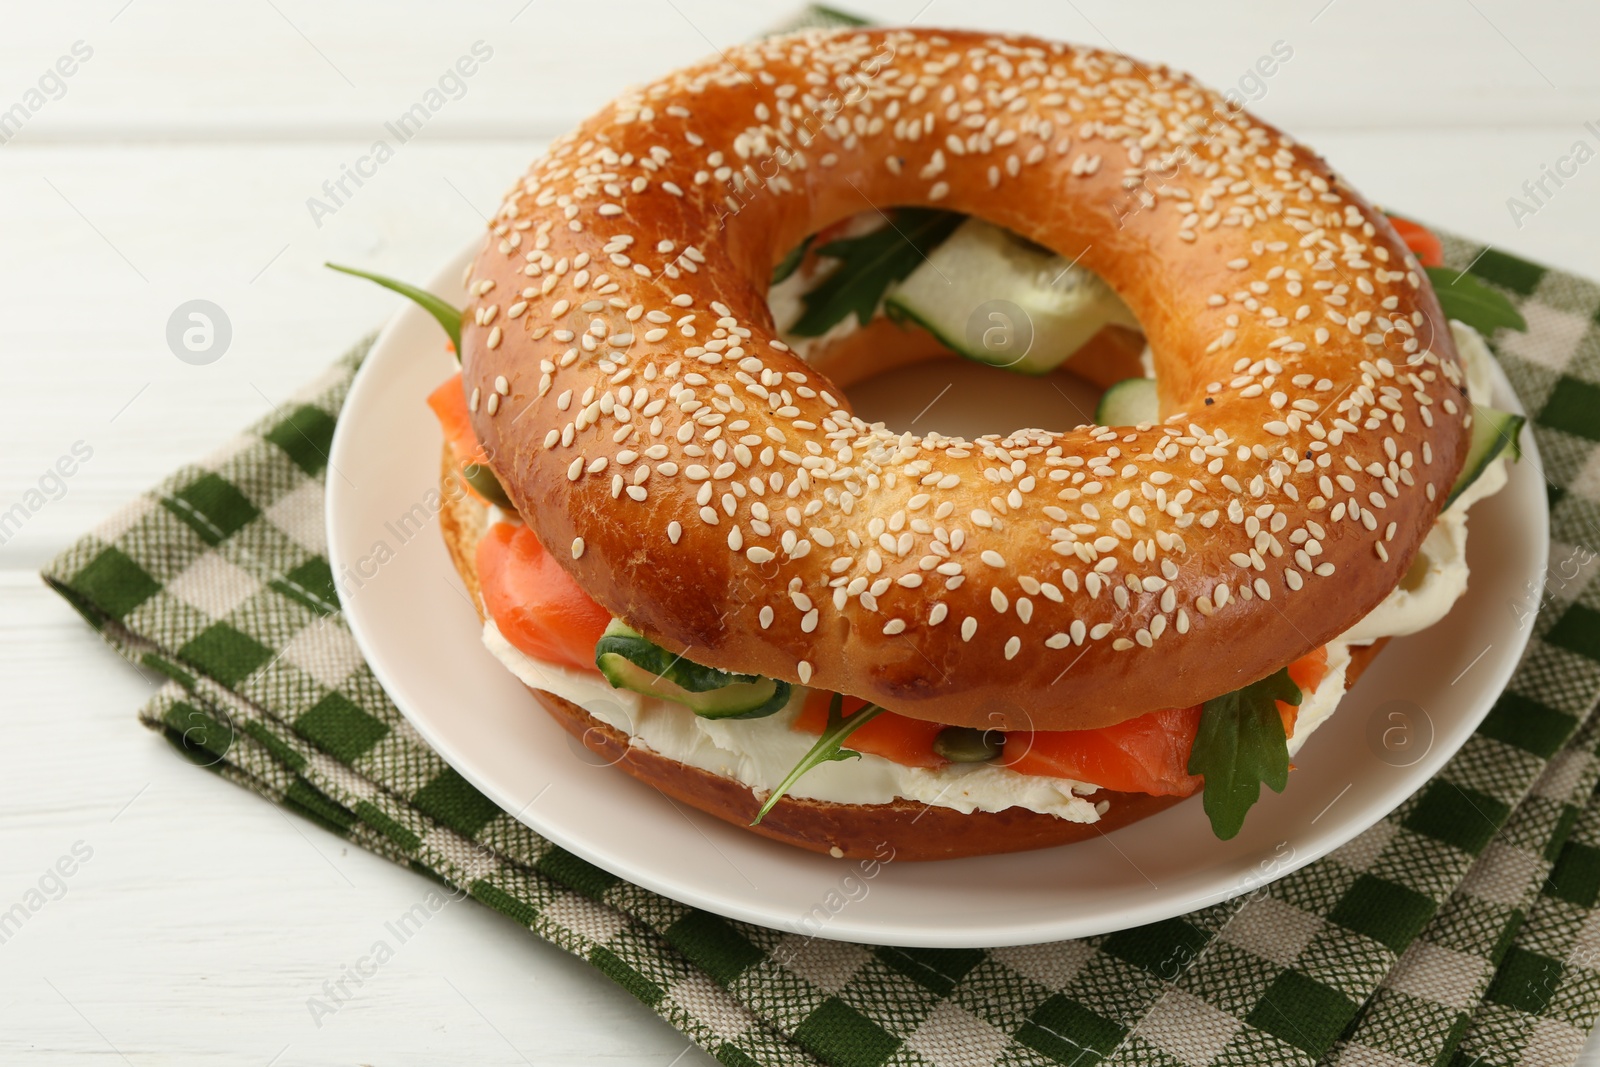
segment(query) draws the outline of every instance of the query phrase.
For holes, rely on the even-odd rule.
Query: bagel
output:
[[[534,686],[527,687],[551,718],[607,765],[614,766],[670,798],[775,841],[840,858],[883,860],[886,845],[895,861],[927,861],[1028,850],[1074,843],[1126,826],[1168,808],[1182,797],[1099,790],[1094,799],[1105,807],[1095,822],[1077,822],[1015,806],[996,811],[965,811],[907,800],[875,804],[854,804],[791,796],[782,797],[759,824],[750,825],[762,801],[744,784],[632,744],[627,733],[600,720],[573,701]],[[475,559],[475,548],[489,521],[488,508],[463,487],[456,461],[447,446],[442,461],[440,521],[446,548],[483,622],[486,618]],[[1343,684],[1352,687],[1388,639],[1352,649]]]
[[[511,502],[585,592],[647,639],[707,666],[855,695],[912,718],[980,728],[1067,730],[1105,727],[1158,709],[1192,706],[1266,676],[1347,630],[1397,587],[1465,460],[1470,411],[1451,334],[1420,268],[1384,217],[1303,146],[1182,75],[1105,52],[1020,36],[907,29],[812,32],[748,44],[624,95],[552,145],[505,197],[470,274],[460,354],[473,425]],[[805,236],[859,211],[925,205],[982,217],[1093,269],[1135,312],[1153,352],[1162,421],[1133,427],[1030,428],[971,441],[868,424],[853,416],[844,390],[780,339],[764,299],[771,268]]]

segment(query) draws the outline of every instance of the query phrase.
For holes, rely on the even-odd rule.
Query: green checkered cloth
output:
[[[455,887],[598,968],[726,1065],[1273,1064],[1431,1065],[1570,1064],[1600,1012],[1600,727],[1590,717],[1600,690],[1600,584],[1589,582],[1600,500],[1600,286],[1459,240],[1446,239],[1447,260],[1511,295],[1530,328],[1492,338],[1497,355],[1530,412],[1548,485],[1557,580],[1529,594],[1540,609],[1527,655],[1483,725],[1437,777],[1383,821],[1332,855],[1240,898],[1164,922],[1101,937],[987,951],[877,947],[814,939],[724,919],[642,890],[545,841],[474,789],[423,742],[376,683],[341,617],[323,534],[324,485],[332,432],[364,343],[289,404],[202,463],[178,471],[53,561],[43,575],[125,657],[170,679],[139,715],[190,759],[360,845]]]
[[[1382,822],[1332,855],[1247,896],[1162,923],[1097,938],[987,951],[873,947],[813,939],[723,919],[644,891],[543,840],[471,787],[420,739],[377,684],[341,617],[323,537],[324,481],[334,423],[365,343],[296,399],[204,462],[177,472],[52,562],[44,576],[127,658],[170,679],[140,715],[193,760],[363,846],[446,882],[593,964],[726,1064],[943,1065],[963,1064],[1495,1064],[1572,1062],[1600,1010],[1600,757],[1600,726],[1588,717],[1600,689],[1600,591],[1572,561],[1587,561],[1600,502],[1600,286],[1451,239],[1448,260],[1512,295],[1531,328],[1495,338],[1497,354],[1530,411],[1548,482],[1559,582],[1544,590],[1529,652],[1483,726],[1439,776]]]

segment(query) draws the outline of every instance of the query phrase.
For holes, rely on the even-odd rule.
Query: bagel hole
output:
[[[1060,369],[1043,376],[1029,376],[962,358],[946,350],[933,358],[881,371],[843,387],[857,415],[868,422],[883,422],[892,432],[935,433],[972,439],[990,434],[1004,435],[1026,427],[1058,432],[1091,423],[1104,389],[1070,370]]]
[[[1044,374],[1025,373],[963,357],[905,313],[889,315],[882,301],[865,326],[852,311],[818,337],[783,336],[799,354],[843,390],[860,419],[883,423],[891,430],[972,438],[1029,428],[1060,432],[1091,423],[1107,387],[1129,378],[1150,375],[1143,333],[1129,325],[1106,323],[1058,368]],[[886,218],[897,219],[895,229],[903,241],[916,241],[919,250],[904,261],[927,263],[932,248],[910,235],[925,231],[932,211],[906,215],[894,209],[861,213],[815,234],[781,261],[767,299],[779,329],[796,324],[809,312],[804,294],[825,283],[833,272],[846,269],[849,261],[818,254],[833,243],[889,237]],[[1068,260],[1009,230],[1001,231],[1025,253],[1016,261],[1051,277],[1064,276]],[[993,302],[971,288],[950,293],[951,304],[979,315]],[[1019,285],[1026,285],[1028,276],[1018,269]]]

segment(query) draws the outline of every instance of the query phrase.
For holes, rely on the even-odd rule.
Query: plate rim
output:
[[[1435,746],[1408,768],[1407,785],[1394,804],[1383,804],[1375,817],[1335,820],[1313,848],[1297,849],[1293,857],[1255,882],[1235,868],[1213,888],[1174,900],[1165,894],[1100,914],[1097,923],[1069,915],[1050,925],[1035,919],[955,928],[923,926],[885,929],[838,912],[813,937],[866,944],[956,948],[998,948],[1105,934],[1171,918],[1239,896],[1317,861],[1376,825],[1435,776],[1477,730],[1520,663],[1534,630],[1529,626],[1515,628],[1516,655],[1500,662],[1493,676],[1477,684],[1476,708],[1458,746]],[[412,709],[395,694],[400,687],[384,656],[379,637],[337,584],[342,613],[361,654],[385,693],[420,736],[450,767],[521,823],[553,843],[631,883],[680,903],[771,929],[792,932],[794,916],[742,902],[737,895],[707,897],[610,848],[538,819],[528,803],[515,810],[504,783],[486,777],[474,758],[438,729],[435,719],[421,709]],[[408,303],[383,326],[352,380],[338,418],[329,452],[332,465],[348,459],[349,442],[356,436],[349,413],[369,401],[385,351],[416,329],[436,329],[430,316]],[[341,520],[356,499],[340,478],[330,478],[325,493],[324,531],[331,570],[337,576],[349,562],[342,551]],[[435,292],[459,293],[460,272],[482,243],[475,238],[430,278],[427,286]],[[1548,502],[1542,495],[1535,516],[1535,559],[1539,574],[1547,570],[1550,542]],[[1512,398],[1515,413],[1526,412],[1498,361],[1492,366],[1495,390]],[[1530,429],[1522,452],[1534,471],[1542,470],[1542,457]],[[544,698],[530,693],[542,712]],[[690,819],[713,817],[691,810]],[[987,857],[976,857],[958,862],[980,862]],[[818,862],[836,862],[820,855]]]

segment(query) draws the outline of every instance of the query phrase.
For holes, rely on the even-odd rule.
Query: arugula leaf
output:
[[[1471,326],[1486,338],[1491,337],[1495,329],[1502,327],[1523,331],[1527,329],[1527,322],[1508,298],[1473,275],[1448,268],[1430,267],[1425,269],[1446,316]]]
[[[769,284],[775,286],[784,281],[794,273],[801,264],[807,251],[815,238],[814,234],[807,237],[784,257],[782,261],[775,267]]]
[[[872,20],[826,5],[816,4],[810,6],[810,13],[819,16],[823,16],[844,25],[855,27],[863,27],[873,25]]]
[[[459,363],[461,346],[460,331],[462,312],[441,298],[425,290],[395,279],[354,268],[328,262],[324,265],[331,269],[369,280],[409,298],[430,314],[446,332],[453,344],[457,360]]]
[[[889,286],[910,274],[965,218],[957,213],[921,208],[901,208],[889,212],[891,224],[856,237],[838,239],[821,247],[818,254],[842,261],[822,282],[802,297],[805,311],[788,332],[798,337],[819,337],[854,312],[862,327],[870,321]]]
[[[858,728],[882,713],[886,709],[869,703],[847,717],[842,716],[843,694],[834,693],[830,702],[826,726],[816,742],[800,761],[773,790],[750,824],[757,826],[776,804],[806,772],[826,762],[860,758],[860,752],[842,748],[842,743]]]
[[[1261,782],[1280,793],[1286,786],[1289,766],[1287,740],[1277,701],[1299,706],[1302,693],[1284,667],[1265,678],[1223,696],[1206,701],[1187,767],[1188,774],[1205,776],[1203,806],[1218,839],[1229,840],[1238,834],[1249,808],[1259,799]]]
[[[462,312],[438,296],[420,288],[389,277],[325,261],[325,266],[336,271],[367,279],[409,298],[430,314],[446,332],[453,346],[453,353],[459,365],[461,348],[460,331]],[[492,504],[507,510],[514,510],[514,506],[494,473],[485,463],[468,463],[461,470],[469,485]]]

